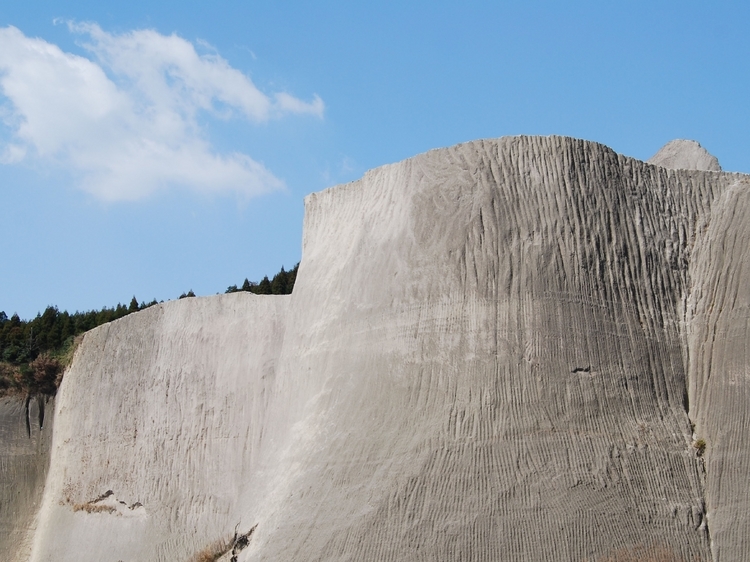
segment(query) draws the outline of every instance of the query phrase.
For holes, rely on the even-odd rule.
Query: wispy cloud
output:
[[[42,39],[30,38],[14,27],[0,28],[0,118],[9,134],[0,149],[0,163],[8,164],[37,159],[64,167],[80,177],[80,186],[103,200],[139,199],[162,187],[177,186],[208,192],[236,192],[247,197],[283,187],[283,183],[257,161],[242,153],[218,154],[207,141],[198,119],[203,114],[218,119],[243,119],[256,123],[290,114],[307,114],[322,118],[325,104],[317,95],[307,102],[282,91],[266,95],[245,75],[216,53],[199,55],[192,43],[174,34],[167,36],[152,30],[138,30],[119,35],[109,34],[93,23],[68,23],[70,30],[85,39],[82,44],[89,57],[68,53]]]

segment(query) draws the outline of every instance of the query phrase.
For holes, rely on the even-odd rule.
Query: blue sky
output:
[[[130,298],[168,300],[191,288],[200,296],[223,292],[227,286],[293,266],[300,259],[304,195],[358,178],[367,170],[435,148],[480,138],[522,134],[561,134],[598,141],[632,157],[647,159],[671,138],[699,140],[728,170],[750,172],[750,35],[746,32],[750,8],[742,2],[378,2],[159,2],[6,2],[0,9],[0,310],[29,319],[50,304],[73,312],[130,302]]]

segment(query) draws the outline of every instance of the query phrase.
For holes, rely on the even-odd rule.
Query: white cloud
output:
[[[82,188],[105,200],[139,199],[164,186],[184,186],[207,192],[231,191],[250,196],[282,187],[283,183],[261,164],[244,154],[217,154],[205,139],[197,118],[202,113],[221,119],[242,118],[258,123],[287,114],[310,114],[322,118],[325,104],[317,95],[309,103],[284,92],[267,95],[258,89],[247,76],[232,67],[216,53],[199,55],[191,43],[173,34],[168,37],[152,30],[139,30],[120,35],[109,34],[95,24],[68,23],[70,30],[87,38],[83,46],[92,58],[70,54],[43,40],[27,37],[15,27],[0,28],[0,118],[13,139],[0,146],[0,163],[7,164],[35,158],[53,162],[79,175]]]
[[[276,106],[280,111],[287,111],[293,113],[307,113],[315,115],[322,116],[324,109],[324,104],[321,98],[316,95],[312,102],[304,102],[284,92],[275,94]]]
[[[24,158],[26,154],[26,149],[22,146],[11,144],[6,145],[0,154],[0,164],[12,164],[21,162]]]

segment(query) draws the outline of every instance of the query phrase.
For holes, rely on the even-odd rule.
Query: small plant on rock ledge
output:
[[[703,438],[699,438],[693,442],[693,446],[695,449],[698,457],[702,457],[704,455],[706,448],[706,442]]]

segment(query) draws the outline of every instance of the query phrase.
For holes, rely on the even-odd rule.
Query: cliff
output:
[[[88,332],[57,395],[49,471],[35,525],[28,525],[34,561],[255,560],[578,560],[742,560],[750,549],[747,365],[750,207],[748,175],[672,167],[713,167],[697,149],[671,150],[655,165],[624,157],[599,144],[560,137],[517,137],[473,142],[434,151],[368,172],[361,180],[307,197],[302,259],[292,296],[226,295],[165,303]]]
[[[55,399],[4,397],[0,399],[0,561],[28,560],[35,528],[35,518],[40,506],[48,469]]]

